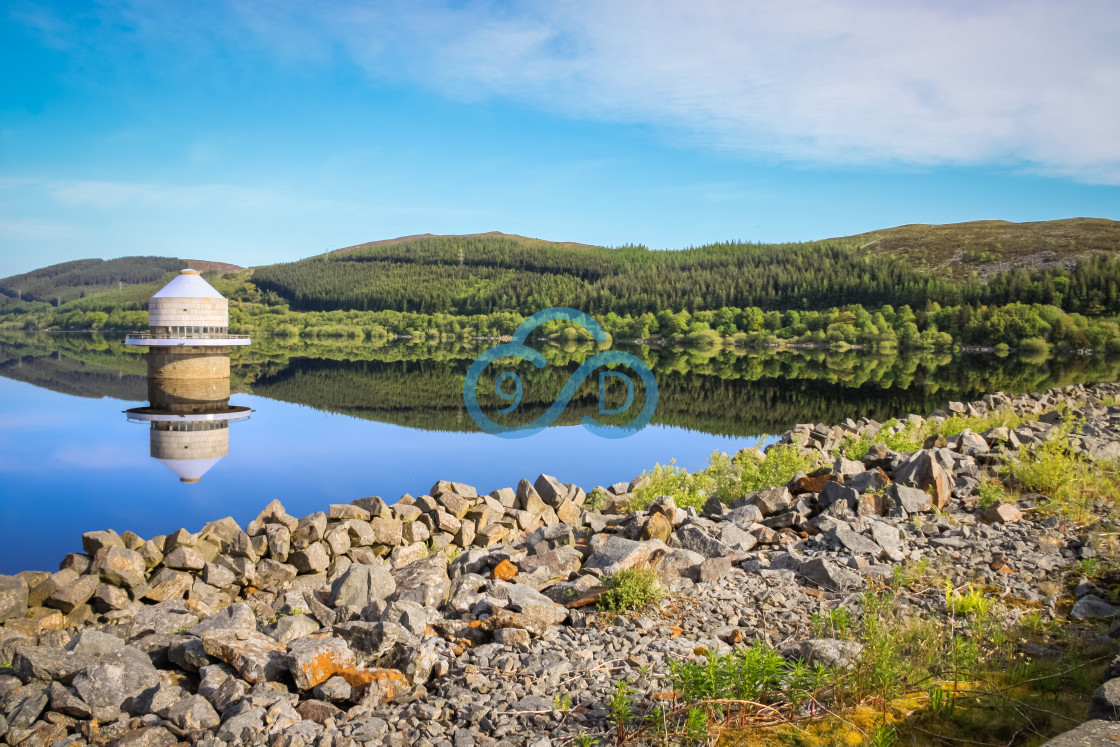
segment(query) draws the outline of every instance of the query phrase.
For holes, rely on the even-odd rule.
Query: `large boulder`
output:
[[[342,669],[355,666],[356,658],[344,639],[339,637],[329,637],[325,638],[309,637],[295,640],[287,646],[287,664],[296,685],[300,690],[307,691],[326,681]]]
[[[28,607],[28,588],[25,579],[19,576],[0,575],[0,622],[8,619],[25,617]]]
[[[362,609],[372,602],[384,600],[396,590],[397,585],[393,575],[386,566],[379,564],[352,564],[332,585],[329,602],[332,607],[343,605]]]
[[[412,562],[399,568],[394,568],[391,573],[396,585],[396,591],[389,597],[391,601],[412,601],[422,605],[434,608],[446,601],[450,593],[451,583],[448,573],[446,557],[442,554],[435,554]]]
[[[647,563],[655,552],[669,549],[665,543],[658,540],[640,542],[624,538],[617,535],[611,535],[588,557],[584,564],[584,569],[598,569],[605,575]]]
[[[898,483],[912,486],[924,491],[930,490],[934,505],[939,509],[943,509],[951,498],[952,482],[948,473],[939,463],[933,450],[922,450],[915,453],[912,457],[898,465],[894,471],[894,480]]]

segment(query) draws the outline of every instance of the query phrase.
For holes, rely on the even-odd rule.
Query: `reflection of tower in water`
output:
[[[147,346],[149,406],[126,411],[129,422],[150,423],[151,455],[186,483],[198,482],[204,474],[229,452],[229,423],[248,419],[251,409],[230,405],[230,346],[250,344],[248,337],[228,334],[228,302],[194,270],[185,270],[152,298],[149,307],[149,332],[129,335],[125,344]]]

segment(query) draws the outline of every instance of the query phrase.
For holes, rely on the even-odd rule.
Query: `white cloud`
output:
[[[504,97],[570,116],[657,125],[702,146],[819,164],[1001,164],[1093,182],[1120,183],[1120,9],[1110,0],[991,2],[987,3],[803,0],[775,3],[716,0],[688,4],[673,0],[577,0],[563,3],[542,1],[509,8],[504,4],[476,2],[449,8],[423,2],[380,14],[340,7],[321,19],[324,33],[336,35],[353,57],[377,77],[405,76],[456,98]]]

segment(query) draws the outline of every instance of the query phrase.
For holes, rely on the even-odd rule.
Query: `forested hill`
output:
[[[102,292],[119,290],[127,286],[151,283],[188,267],[204,271],[226,273],[244,269],[236,265],[220,262],[149,256],[130,256],[110,260],[96,259],[84,259],[61,263],[18,275],[0,279],[0,294],[25,301],[37,301],[58,304]]]
[[[550,306],[569,306],[597,314],[639,314],[664,310],[709,310],[727,307],[793,310],[823,309],[846,304],[881,305],[1045,303],[1082,313],[1120,312],[1120,223],[1099,218],[1015,225],[997,221],[939,226],[906,226],[858,236],[791,244],[722,243],[671,251],[632,246],[613,248],[555,243],[496,233],[456,236],[423,235],[359,245],[301,261],[254,268],[251,281],[301,310],[391,310],[428,313],[479,314],[512,310],[526,315]]]
[[[1071,267],[1076,261],[1100,253],[1120,253],[1120,221],[1095,218],[1076,218],[1053,221],[1016,223],[994,220],[938,225],[912,224],[847,237],[878,256],[903,259],[916,268],[925,269],[962,279],[974,272],[982,279],[1015,268]]]

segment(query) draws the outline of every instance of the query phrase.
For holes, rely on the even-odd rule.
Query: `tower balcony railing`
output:
[[[125,336],[130,339],[176,340],[185,339],[212,340],[246,340],[250,339],[250,335],[245,335],[222,333],[189,333],[185,332],[177,333],[163,332],[157,333],[153,333],[149,331],[141,332],[130,332]]]

